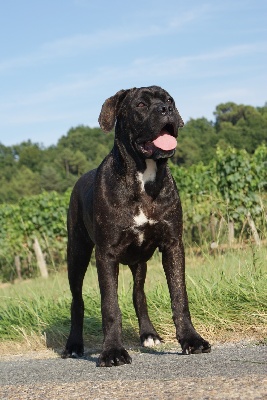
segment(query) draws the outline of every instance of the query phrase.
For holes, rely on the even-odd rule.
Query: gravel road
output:
[[[88,355],[82,359],[61,359],[58,355],[42,356],[24,355],[5,357],[0,358],[0,399],[45,399],[154,399],[267,399],[267,346],[247,344],[229,344],[213,346],[211,354],[191,355],[182,355],[175,350],[156,351],[146,352],[130,351],[133,360],[132,364],[118,367],[106,368],[95,367],[98,354]]]

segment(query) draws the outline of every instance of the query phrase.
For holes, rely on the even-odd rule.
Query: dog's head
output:
[[[148,158],[157,159],[170,157],[174,154],[176,146],[176,139],[178,135],[178,129],[184,125],[183,121],[175,105],[173,98],[163,89],[157,86],[149,86],[151,87],[134,88],[126,90],[121,90],[104,102],[99,118],[99,123],[102,130],[108,132],[112,130],[116,122],[115,136],[121,141],[129,151],[134,151],[144,158]]]

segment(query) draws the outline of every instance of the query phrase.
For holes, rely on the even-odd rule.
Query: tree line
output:
[[[16,203],[21,197],[40,194],[44,191],[55,191],[61,194],[73,186],[78,177],[88,170],[97,167],[102,160],[112,148],[114,138],[113,134],[104,134],[100,129],[81,125],[70,129],[67,134],[59,139],[57,144],[46,148],[41,144],[28,141],[12,146],[5,146],[0,143],[0,203]],[[262,144],[267,144],[267,103],[262,107],[254,107],[247,105],[239,105],[232,102],[217,105],[214,113],[215,123],[204,118],[190,119],[179,133],[178,145],[176,153],[172,160],[173,164],[187,168],[200,162],[207,166],[216,156],[216,151],[218,147],[225,151],[230,145],[238,150],[243,149],[249,154],[253,154],[258,146]]]

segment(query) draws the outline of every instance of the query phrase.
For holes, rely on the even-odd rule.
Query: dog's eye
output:
[[[139,102],[137,105],[137,107],[146,107],[146,106],[143,102]]]
[[[169,104],[173,103],[173,99],[171,98],[170,97],[167,101],[167,103],[171,103]]]

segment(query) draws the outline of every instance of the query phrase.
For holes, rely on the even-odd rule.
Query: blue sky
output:
[[[211,120],[217,104],[229,101],[256,106],[263,106],[267,100],[267,0],[189,0],[185,1],[175,0],[137,0],[133,1],[117,0],[94,1],[90,0],[9,0],[1,2],[0,29],[0,142],[5,145],[12,145],[28,140],[48,146],[54,143],[72,127],[82,124],[93,127],[98,126],[97,120],[103,101],[119,90],[154,84],[164,87],[175,98],[177,106],[184,120],[203,116]]]

